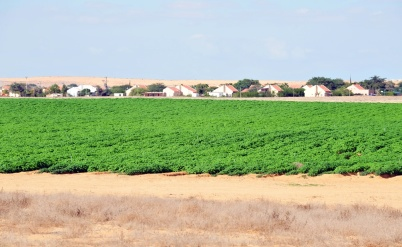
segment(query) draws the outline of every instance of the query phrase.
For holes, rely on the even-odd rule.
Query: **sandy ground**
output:
[[[21,192],[45,194],[64,192],[80,195],[92,194],[97,195],[153,196],[164,198],[172,197],[181,198],[199,198],[211,200],[242,200],[265,199],[281,203],[296,203],[300,204],[315,203],[323,203],[329,205],[341,205],[366,204],[380,207],[385,206],[402,209],[402,176],[387,178],[369,175],[363,176],[324,175],[315,177],[309,177],[304,175],[286,176],[260,177],[254,175],[240,176],[222,176],[212,177],[208,175],[196,175],[170,176],[158,174],[131,176],[109,173],[90,173],[59,175],[54,175],[45,173],[25,172],[27,173],[0,174],[0,189],[7,192],[21,191]]]

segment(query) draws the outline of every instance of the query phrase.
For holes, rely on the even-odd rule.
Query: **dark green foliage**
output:
[[[402,104],[362,103],[283,102],[275,101],[222,101],[212,100],[127,98],[123,99],[61,99],[57,100],[23,99],[0,99],[0,112],[6,113],[0,119],[0,173],[36,170],[55,173],[67,173],[93,171],[108,171],[131,174],[179,171],[199,173],[241,175],[249,173],[270,174],[286,174],[307,173],[311,175],[326,173],[353,173],[402,174],[402,140],[400,129],[401,117]]]
[[[14,82],[14,83],[10,85],[10,91],[15,93],[19,93],[22,94],[25,90],[26,85],[22,83],[18,83]]]
[[[56,84],[54,84],[50,86],[48,90],[49,93],[61,93],[61,91],[58,85]]]
[[[131,89],[131,86],[127,84],[126,85],[122,85],[114,86],[110,88],[111,93],[125,93],[127,89],[128,90],[130,87]]]
[[[337,78],[335,79],[323,77],[313,77],[305,84],[310,85],[323,85],[327,87],[328,89],[333,90],[345,86],[345,82],[341,79]]]
[[[339,88],[338,88],[332,91],[332,96],[353,96],[353,93],[345,87],[341,87]]]
[[[304,97],[304,93],[305,89],[303,88],[293,88],[289,87],[287,83],[279,85],[283,91],[279,92],[277,96],[280,97]]]
[[[195,85],[195,87],[194,87],[197,92],[199,95],[203,95],[207,93],[208,91],[209,86],[208,84],[204,84],[200,83],[200,84]]]
[[[47,172],[55,174],[59,174],[76,173],[87,172],[88,170],[88,165],[84,164],[85,163],[77,164],[59,163],[59,164],[51,166],[47,168],[44,168],[39,171],[43,172]]]
[[[144,164],[142,165],[138,165],[130,167],[129,167],[123,171],[125,173],[129,175],[149,174],[150,173],[161,173],[174,171],[171,168],[164,164]]]
[[[147,88],[149,92],[161,92],[167,87],[162,83],[156,83],[149,85]]]
[[[375,75],[369,79],[367,79],[359,83],[364,87],[364,88],[374,90],[378,93],[382,90],[386,89],[386,81],[385,83],[386,78],[382,78],[378,76]]]
[[[62,96],[67,96],[67,92],[68,88],[64,83],[61,90],[61,93],[64,95]]]
[[[91,93],[90,89],[84,89],[79,92],[79,96],[84,96],[92,94]]]
[[[147,93],[147,90],[143,88],[134,88],[136,89],[132,89],[128,96],[141,96],[145,94],[146,91]]]
[[[244,80],[240,80],[234,84],[233,85],[234,87],[240,91],[246,88],[248,88],[252,85],[260,85],[260,84],[259,80],[247,79],[242,79]]]

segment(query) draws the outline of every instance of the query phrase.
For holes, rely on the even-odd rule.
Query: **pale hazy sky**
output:
[[[390,79],[402,79],[402,0],[186,0],[101,0],[0,0],[0,77],[69,76],[102,76],[126,78],[174,79],[240,79],[307,80],[315,76],[348,79],[350,74],[356,82],[376,75]]]

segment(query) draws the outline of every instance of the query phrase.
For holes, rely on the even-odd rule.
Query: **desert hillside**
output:
[[[14,82],[18,82],[31,84],[35,84],[47,87],[53,84],[64,84],[68,85],[73,83],[78,85],[83,84],[96,85],[103,86],[106,81],[106,77],[87,77],[65,76],[45,76],[43,77],[35,77],[7,78],[0,78],[0,86],[9,85]],[[129,78],[111,78],[107,77],[107,82],[108,86],[122,85],[126,84],[137,85],[149,85],[155,83],[162,83],[168,86],[181,85],[179,84],[188,85],[195,85],[201,83],[205,83],[211,86],[217,86],[223,84],[236,83],[238,80],[173,80],[151,79]],[[304,85],[306,81],[291,81],[269,80],[260,80],[260,84],[277,83],[288,83],[289,85],[300,86]]]

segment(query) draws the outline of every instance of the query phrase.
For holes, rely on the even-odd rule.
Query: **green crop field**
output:
[[[108,171],[135,174],[180,171],[195,173],[228,174],[232,175],[252,173],[265,174],[287,174],[306,173],[313,175],[324,173],[351,173],[402,174],[402,104],[297,102],[219,100],[127,99],[0,99],[0,173],[36,170],[55,173],[95,171]]]

